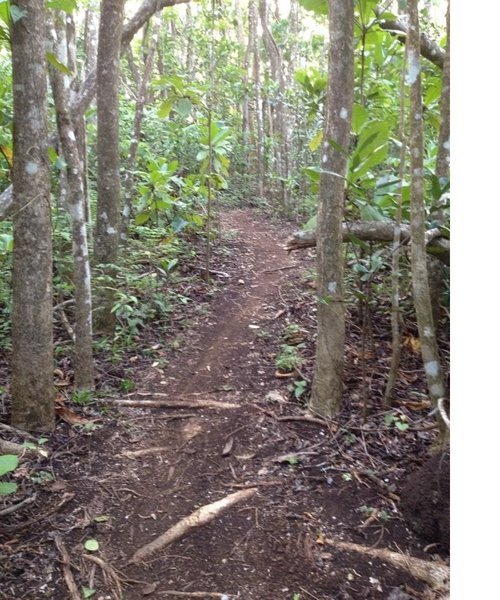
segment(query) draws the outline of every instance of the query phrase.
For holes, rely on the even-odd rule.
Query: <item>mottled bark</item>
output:
[[[354,74],[354,42],[353,38],[354,6],[353,0],[329,0],[329,35],[328,85],[326,103],[326,118],[322,148],[320,188],[317,225],[317,256],[318,330],[315,365],[310,404],[311,409],[324,416],[332,416],[340,410],[343,388],[344,345],[345,334],[344,295],[344,258],[342,249],[345,183],[344,177],[347,165],[346,154],[349,144],[353,98]],[[335,147],[329,144],[330,139],[335,142]],[[337,151],[340,146],[345,152]]]
[[[43,0],[15,0],[11,3],[24,15],[11,25],[13,86],[13,207],[14,249],[13,253],[12,368],[11,394],[12,398],[12,425],[23,430],[48,431],[54,428],[53,345],[52,332],[52,240],[50,198],[50,168],[48,154],[48,135],[46,110],[47,88],[46,82],[45,13]]]
[[[134,190],[134,172],[136,167],[137,153],[144,114],[144,110],[148,97],[149,86],[153,72],[154,60],[158,43],[159,31],[161,23],[160,19],[156,18],[152,34],[144,39],[144,50],[143,57],[144,67],[143,72],[139,76],[134,122],[132,136],[126,162],[126,170],[124,182],[124,203],[122,217],[122,239],[126,240],[128,236],[128,230],[130,219],[132,212],[132,202]]]
[[[94,314],[96,330],[110,334],[114,331],[115,317],[112,311],[114,301],[113,280],[115,276],[119,250],[120,218],[120,193],[119,99],[121,38],[124,0],[102,0],[99,33],[97,65],[97,209],[94,248],[95,265],[104,265],[101,270],[107,281],[97,288],[96,309]]]
[[[66,201],[71,220],[73,247],[73,283],[75,287],[75,319],[74,382],[77,390],[94,388],[92,340],[92,307],[91,282],[85,213],[86,203],[84,184],[83,168],[70,111],[70,77],[59,70],[51,66],[49,70],[56,111],[56,115],[60,146],[66,165],[67,196]],[[60,63],[67,64],[69,56],[68,50],[69,46],[64,25],[65,13],[59,10],[54,19],[52,33],[54,47],[53,51]]]
[[[410,101],[411,133],[410,142],[411,164],[411,258],[413,293],[425,373],[431,402],[436,406],[439,399],[445,397],[445,391],[434,325],[428,280],[426,254],[423,156],[424,152],[423,127],[423,111],[421,89],[420,43],[418,9],[418,0],[409,0],[408,4],[410,21],[408,40],[408,65],[407,76],[410,87]]]

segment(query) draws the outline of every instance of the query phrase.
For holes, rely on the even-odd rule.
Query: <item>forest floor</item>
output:
[[[314,268],[314,250],[287,255],[282,246],[292,225],[276,222],[254,209],[232,209],[221,213],[222,242],[214,252],[212,285],[198,278],[181,292],[194,294],[195,302],[186,305],[188,326],[181,330],[177,316],[168,339],[150,332],[139,340],[142,349],[126,355],[119,365],[100,364],[99,388],[108,394],[89,405],[59,404],[57,428],[48,441],[50,458],[25,461],[17,472],[18,494],[0,499],[0,509],[29,496],[33,501],[14,513],[0,517],[0,599],[5,600],[71,599],[208,598],[252,600],[333,600],[434,598],[426,584],[366,549],[385,549],[439,563],[447,560],[446,553],[411,533],[400,515],[398,491],[407,476],[424,460],[436,434],[424,396],[424,377],[418,355],[410,343],[405,346],[395,408],[389,411],[381,401],[390,359],[390,325],[374,314],[369,344],[362,355],[360,327],[350,318],[346,348],[346,408],[330,422],[308,414],[303,403],[312,374],[315,299],[311,273]],[[200,507],[245,490],[239,501],[142,560],[130,561],[135,552]],[[277,368],[276,358],[285,344],[289,355],[299,354],[304,361],[291,374]],[[92,553],[83,546],[88,539],[97,540],[100,549]],[[134,381],[135,389],[119,392],[122,381]],[[136,402],[138,406],[117,406],[117,398]],[[57,372],[61,391],[67,373]],[[5,403],[1,420],[8,422],[8,407]],[[395,427],[396,421],[410,425],[407,429]],[[396,415],[393,423],[387,420],[388,411]],[[164,406],[145,406],[151,400]],[[348,541],[361,548],[343,546]]]

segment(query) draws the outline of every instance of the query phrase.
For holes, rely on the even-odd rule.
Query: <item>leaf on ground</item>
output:
[[[55,411],[57,416],[58,416],[63,420],[68,423],[72,425],[79,424],[83,425],[88,424],[93,422],[93,421],[80,416],[70,409],[64,406],[56,406]]]
[[[222,451],[222,456],[228,456],[232,451],[234,444],[234,437],[230,437],[230,438],[226,443]]]

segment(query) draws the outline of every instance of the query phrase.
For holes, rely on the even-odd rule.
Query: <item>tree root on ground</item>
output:
[[[201,507],[186,517],[182,519],[154,540],[143,546],[136,551],[129,562],[137,564],[179,539],[190,533],[194,529],[210,522],[226,509],[239,502],[249,499],[257,492],[257,488],[250,488],[229,495],[218,501]]]

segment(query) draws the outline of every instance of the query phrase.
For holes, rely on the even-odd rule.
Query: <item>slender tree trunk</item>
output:
[[[60,143],[66,166],[67,197],[66,202],[71,217],[73,245],[73,281],[75,288],[75,344],[74,377],[75,388],[80,390],[85,389],[89,390],[94,388],[92,340],[92,305],[91,282],[85,213],[86,201],[84,190],[84,181],[82,163],[80,159],[78,145],[70,112],[70,77],[54,67],[49,68],[56,111],[57,123]],[[58,11],[54,18],[52,34],[54,43],[54,53],[61,64],[69,64],[68,44],[64,22],[66,16],[64,12]]]
[[[43,0],[15,0],[11,3],[23,16],[11,24],[13,97],[13,184],[14,226],[12,337],[12,425],[22,430],[50,431],[54,426],[54,407],[52,313],[53,308],[52,285],[52,240],[50,194],[50,170],[48,154],[48,134],[46,109],[47,87],[46,83],[45,12]]]
[[[423,153],[424,153],[421,84],[420,47],[418,8],[418,0],[408,0],[409,16],[408,57],[408,79],[410,86],[410,104],[411,126],[410,148],[411,156],[411,231],[412,235],[411,258],[414,301],[417,318],[422,355],[431,402],[437,407],[438,400],[445,397],[445,390],[435,332],[428,280],[426,254]],[[442,432],[444,435],[446,428],[442,427]]]
[[[124,204],[122,218],[122,238],[124,242],[128,236],[128,230],[132,209],[132,202],[134,190],[134,172],[136,167],[138,146],[141,134],[142,124],[144,116],[144,110],[148,97],[149,84],[152,76],[161,21],[159,18],[155,18],[154,28],[149,39],[144,39],[144,69],[142,75],[139,80],[132,137],[126,163],[126,170],[124,182]]]
[[[330,35],[327,97],[326,102],[326,117],[323,146],[317,226],[317,251],[318,332],[315,367],[310,405],[313,410],[324,416],[332,416],[340,410],[343,388],[344,343],[345,336],[344,269],[342,222],[344,210],[345,176],[347,164],[346,155],[350,138],[354,79],[354,44],[353,40],[354,0],[329,0],[329,31]],[[340,153],[339,147],[345,150]]]
[[[253,75],[255,95],[255,109],[254,114],[255,118],[256,140],[256,169],[258,185],[258,193],[260,198],[264,198],[265,194],[264,177],[264,137],[261,110],[261,93],[260,70],[260,60],[257,35],[257,19],[256,0],[249,0],[249,43],[252,47],[253,69]]]
[[[268,25],[267,18],[267,7],[266,0],[259,0],[259,11],[261,24],[263,32],[263,39],[266,50],[270,60],[271,69],[271,73],[274,80],[278,85],[278,96],[274,113],[275,121],[274,127],[276,138],[274,141],[274,149],[276,157],[277,172],[279,179],[280,193],[280,197],[283,208],[287,213],[290,210],[288,180],[289,175],[288,154],[289,150],[288,129],[288,113],[285,102],[285,94],[286,90],[281,53],[273,37]]]
[[[102,0],[99,33],[97,68],[97,187],[98,195],[94,252],[95,264],[108,266],[100,267],[108,282],[103,286],[99,286],[95,318],[96,330],[112,335],[115,325],[115,317],[112,311],[114,300],[113,280],[116,274],[116,265],[118,260],[120,227],[120,158],[119,135],[119,82],[122,27],[124,0]]]

